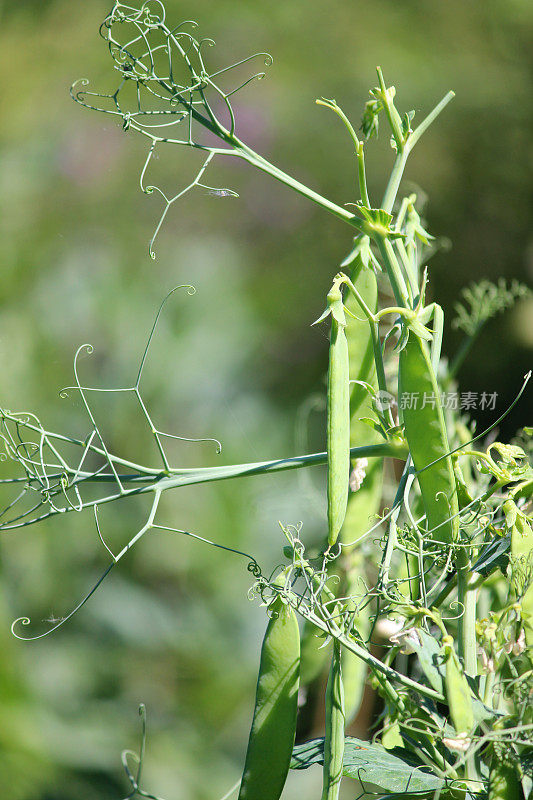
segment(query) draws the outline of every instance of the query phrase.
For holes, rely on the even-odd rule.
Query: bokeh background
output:
[[[209,180],[238,190],[240,198],[215,198],[200,190],[171,210],[157,244],[157,261],[148,258],[148,244],[161,209],[158,198],[141,195],[137,183],[147,146],[133,133],[125,134],[114,118],[87,112],[69,100],[68,87],[78,77],[90,77],[97,86],[108,80],[112,65],[97,29],[110,4],[99,0],[5,0],[1,5],[0,190],[0,404],[10,409],[34,411],[48,428],[84,438],[88,423],[76,396],[60,400],[58,390],[72,382],[72,356],[82,342],[94,344],[94,354],[80,359],[81,380],[93,386],[131,385],[157,305],[174,284],[194,283],[197,295],[176,294],[167,306],[145,372],[144,393],[159,427],[184,436],[217,436],[225,447],[218,457],[211,444],[182,444],[170,449],[177,465],[231,463],[287,456],[300,447],[322,447],[321,415],[317,412],[307,444],[297,434],[298,411],[310,396],[323,394],[327,346],[325,332],[309,326],[323,308],[325,291],[351,243],[349,228],[263,175],[229,162],[215,167]],[[246,596],[252,581],[245,560],[174,534],[152,533],[140,542],[79,614],[51,637],[25,644],[10,636],[11,620],[28,613],[33,633],[47,629],[46,618],[66,615],[109,563],[89,515],[71,515],[2,536],[0,599],[0,794],[13,800],[77,800],[124,797],[130,791],[119,760],[122,748],[139,749],[138,702],[147,703],[149,724],[144,788],[169,800],[204,800],[221,797],[240,775],[251,713],[264,610]],[[436,1],[426,0],[316,0],[255,3],[230,0],[167,1],[169,19],[196,18],[202,34],[218,40],[209,57],[221,66],[262,49],[275,57],[266,79],[247,88],[236,101],[240,136],[275,163],[341,204],[354,199],[351,145],[338,119],[313,103],[317,96],[333,97],[358,121],[378,64],[398,90],[400,107],[424,114],[452,87],[458,96],[414,151],[407,170],[405,188],[419,187],[428,195],[427,216],[432,233],[450,238],[453,247],[432,260],[431,291],[448,314],[444,350],[451,356],[461,340],[449,327],[459,290],[472,280],[503,277],[531,281],[533,266],[531,227],[531,96],[533,8],[529,0]],[[306,541],[318,541],[324,524],[323,475],[319,469],[304,479],[295,473],[181,489],[163,500],[159,521],[253,553],[266,570],[278,563],[281,537],[277,522],[303,522]],[[498,392],[498,412],[512,401],[531,362],[532,303],[525,301],[490,323],[460,375],[460,390]],[[111,449],[128,457],[150,461],[139,412],[127,397],[108,395],[94,407]],[[147,505],[136,501],[102,510],[101,523],[108,542],[118,550],[137,530]],[[366,150],[370,195],[379,198],[392,162],[386,135]],[[168,187],[184,185],[194,169],[187,151],[170,152],[153,167]],[[312,769],[289,778],[287,799],[319,790]],[[531,393],[501,427],[505,437],[526,423]],[[494,417],[480,415],[480,426]]]

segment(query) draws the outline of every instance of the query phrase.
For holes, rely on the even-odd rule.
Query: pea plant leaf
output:
[[[519,299],[531,293],[528,287],[515,280],[508,284],[502,277],[497,284],[484,279],[478,283],[472,283],[461,291],[461,301],[455,304],[456,317],[452,322],[452,327],[462,330],[469,336],[475,336],[487,320],[509,308]]]
[[[387,751],[383,746],[346,736],[345,743],[343,773],[346,776],[364,783],[372,784],[382,790],[392,792],[420,792],[440,790],[444,787],[443,779],[427,771],[428,767],[419,763],[406,750]],[[323,764],[324,738],[312,740],[296,746],[293,751],[291,769],[306,769],[314,764]],[[393,754],[400,751],[401,756]]]
[[[484,722],[493,721],[497,718],[505,716],[504,712],[491,708],[484,703],[483,702],[478,695],[479,689],[476,680],[467,675],[466,677],[470,687],[472,694],[471,700],[473,713],[475,722],[479,724]]]
[[[499,567],[504,574],[508,563],[508,554],[511,543],[511,533],[500,538],[493,539],[488,545],[483,548],[477,560],[472,569],[482,575],[487,576]]]
[[[418,639],[414,638],[410,640],[411,646],[416,653],[421,667],[425,676],[432,687],[437,691],[442,694],[444,693],[444,673],[442,665],[442,661],[441,648],[438,642],[428,633],[422,629],[417,629],[417,635]]]
[[[415,115],[415,110],[411,110],[404,113],[402,117],[402,125],[401,123],[403,138],[407,138],[408,135],[413,132],[412,128],[411,123]]]

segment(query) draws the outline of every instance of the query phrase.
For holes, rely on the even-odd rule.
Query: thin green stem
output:
[[[421,136],[455,96],[455,92],[449,91],[445,96],[424,119],[410,135],[408,142],[410,151],[415,145]]]
[[[394,241],[394,245],[396,248],[400,259],[400,263],[403,269],[403,273],[407,283],[407,286],[411,302],[415,301],[418,291],[418,282],[413,267],[411,259],[410,259],[403,241],[400,237]]]
[[[325,620],[310,611],[306,611],[301,605],[299,599],[295,597],[295,608],[300,614],[313,623],[320,629],[333,636],[345,647],[364,661],[375,671],[379,672],[390,680],[395,681],[417,692],[423,696],[442,702],[444,698],[440,693],[398,672],[381,661],[352,639],[344,634],[337,626],[332,625],[329,620]]]
[[[271,164],[249,148],[241,144],[235,155],[239,156],[255,167],[268,174],[275,179],[288,186],[300,194],[331,213],[338,218],[360,231],[362,230],[362,223],[355,215],[344,208],[325,198],[289,175]]]
[[[472,347],[476,341],[484,325],[480,325],[473,335],[469,336],[464,339],[449,366],[447,378],[450,382],[454,379],[461,368]]]
[[[390,214],[392,211],[402,178],[408,156],[422,135],[455,95],[454,91],[450,91],[446,95],[400,146],[398,142],[401,138],[401,130],[398,138],[398,130],[394,133],[393,121],[389,118],[394,137],[397,145],[397,155],[385,193],[382,202],[382,208]],[[386,103],[385,107],[389,115],[390,110]],[[382,75],[379,82],[382,83]]]
[[[388,213],[392,213],[392,211],[403,175],[410,149],[406,147],[397,154],[385,192],[382,201],[381,207]]]
[[[396,301],[398,306],[408,308],[409,306],[409,299],[406,285],[395,253],[390,240],[387,237],[377,236],[375,240],[386,268]]]
[[[457,571],[450,579],[440,592],[439,594],[432,603],[432,607],[439,608],[447,599],[451,593],[457,586]]]
[[[374,671],[375,678],[379,681],[384,695],[399,712],[405,713],[406,707],[403,698],[400,696],[387,677],[375,670]]]
[[[404,197],[401,202],[401,204],[396,216],[395,225],[397,231],[401,230],[402,225],[403,225],[409,204],[410,200],[410,197]]]
[[[364,154],[364,146],[363,142],[360,142],[357,149],[358,169],[359,186],[362,203],[368,208],[371,208],[366,179],[366,174]]]
[[[317,104],[333,110],[343,122],[347,129],[353,142],[358,164],[358,175],[359,189],[362,203],[368,208],[370,208],[370,203],[367,190],[364,157],[364,151],[363,144],[359,139],[351,123],[340,107],[337,104],[335,100],[329,100],[322,98],[315,100]]]
[[[371,335],[377,380],[380,391],[388,393],[386,376],[385,371],[382,348],[379,333],[379,326],[377,321],[373,320],[370,324]],[[389,420],[392,422],[392,411],[390,407],[388,409]]]
[[[386,588],[389,581],[389,574],[392,559],[397,540],[397,531],[396,522],[402,508],[402,500],[404,496],[411,469],[411,457],[409,456],[406,461],[393,503],[393,511],[390,517],[386,548],[381,563],[379,575],[379,581],[380,585]]]
[[[352,281],[348,276],[344,276],[342,283],[343,282],[353,294],[361,309],[369,322],[369,323],[376,322],[378,318],[369,308],[358,290]]]
[[[458,600],[461,606],[461,612],[458,623],[458,651],[464,663],[465,672],[472,677],[477,677],[477,661],[475,624],[476,620],[476,598],[477,592],[476,581],[479,576],[471,571],[471,561],[470,556],[466,548],[460,548],[457,559],[458,591]]]
[[[171,470],[170,474],[165,474],[160,471],[154,475],[152,481],[148,476],[133,476],[136,482],[145,482],[149,484],[132,488],[84,503],[83,508],[98,506],[132,495],[138,495],[164,491],[175,488],[209,482],[303,468],[327,463],[327,451],[303,456],[260,462],[204,468],[179,469]],[[352,458],[379,458],[383,457],[404,458],[407,454],[406,448],[401,442],[392,441],[379,444],[351,448],[350,453]],[[26,526],[60,513],[65,513],[75,510],[70,506],[60,509],[49,508],[40,516],[21,522],[0,526],[3,531]],[[99,482],[105,478],[96,474],[81,477],[73,485],[83,482]],[[106,475],[105,480],[110,481],[112,476]]]
[[[215,119],[211,120],[205,117],[183,95],[177,95],[177,97],[187,110],[193,119],[235,149],[221,152],[225,154],[239,156],[255,166],[314,202],[344,221],[360,229],[360,224],[356,216],[312,190],[273,165],[236,137],[234,133],[228,130]],[[351,125],[343,113],[341,112],[342,118],[355,138],[356,152],[359,141]],[[169,85],[163,81],[159,81],[161,86],[174,97],[176,96]]]
[[[412,313],[406,311],[405,307],[397,306],[389,306],[382,309],[376,313],[375,317],[378,322],[384,317],[390,314],[395,314],[401,316],[404,318],[412,318]]]
[[[315,572],[306,559],[302,559],[300,563],[302,567],[309,576],[315,589],[324,593],[330,602],[336,600],[336,596]]]
[[[337,104],[335,100],[328,100],[324,98],[315,100],[316,104],[326,107],[334,111],[338,115],[345,125],[354,144],[356,154],[360,144],[360,141],[351,123],[340,107]]]

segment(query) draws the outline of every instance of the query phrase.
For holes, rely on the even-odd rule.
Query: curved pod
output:
[[[399,396],[404,398],[403,419],[405,426],[405,434],[416,471],[431,537],[442,542],[449,543],[457,537],[458,527],[458,504],[455,480],[451,459],[442,457],[450,451],[438,388],[427,345],[411,331],[408,341],[399,358]],[[443,458],[438,462],[428,467],[433,461]]]
[[[239,796],[239,800],[279,800],[287,777],[295,738],[300,660],[300,637],[295,612],[278,597],[271,606],[271,615],[262,645],[254,713]]]

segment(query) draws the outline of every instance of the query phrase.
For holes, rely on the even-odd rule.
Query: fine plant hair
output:
[[[428,261],[440,242],[428,232],[416,194],[402,192],[402,178],[410,152],[454,96],[451,91],[416,125],[414,111],[398,111],[396,90],[377,67],[377,83],[363,109],[361,126],[354,125],[334,99],[319,98],[317,104],[337,117],[353,146],[357,202],[339,206],[268,161],[241,139],[232,97],[263,77],[273,58],[259,52],[222,67],[211,67],[213,40],[196,36],[196,23],[167,21],[162,2],[150,0],[137,6],[116,2],[100,27],[117,81],[114,92],[99,92],[84,78],[71,87],[72,98],[84,108],[116,116],[123,130],[147,138],[148,152],[140,173],[140,190],[161,197],[162,210],[148,248],[154,259],[156,239],[174,204],[196,188],[222,198],[237,195],[232,189],[208,184],[209,166],[219,157],[239,159],[308,199],[352,229],[353,249],[331,271],[332,287],[318,323],[331,328],[326,414],[343,423],[328,426],[326,451],[276,460],[184,469],[171,462],[167,442],[177,439],[221,452],[221,443],[211,437],[193,438],[158,429],[143,395],[143,371],[166,303],[202,303],[192,286],[173,287],[158,309],[131,386],[91,387],[80,378],[79,357],[93,348],[84,343],[74,356],[74,382],[60,394],[80,396],[88,428],[84,439],[48,429],[35,413],[0,410],[1,459],[11,471],[0,482],[11,495],[0,516],[0,531],[11,531],[69,513],[92,515],[97,537],[109,556],[109,567],[73,610],[41,633],[23,635],[28,617],[16,619],[11,630],[20,639],[42,639],[67,622],[83,606],[125,554],[151,529],[182,535],[242,557],[253,577],[250,595],[268,606],[270,634],[282,612],[301,619],[300,686],[305,707],[317,702],[315,688],[330,670],[336,734],[327,714],[324,736],[297,744],[292,752],[291,770],[324,763],[324,799],[336,799],[341,778],[355,781],[354,797],[499,798],[496,787],[504,780],[510,797],[532,797],[533,775],[530,745],[533,728],[533,532],[531,513],[533,471],[529,459],[532,428],[524,428],[516,442],[504,443],[487,437],[522,397],[532,373],[526,375],[510,407],[497,415],[487,429],[475,434],[471,419],[445,397],[486,321],[529,293],[522,284],[482,281],[463,290],[453,325],[466,336],[452,359],[441,359],[444,313],[438,302],[427,303]],[[161,495],[184,486],[326,465],[328,517],[334,520],[318,552],[307,540],[301,524],[279,523],[279,566],[260,564],[256,557],[195,533],[157,522]],[[108,446],[92,406],[96,394],[132,394],[138,403],[140,425],[150,432],[159,461],[155,466],[122,457]],[[154,153],[173,145],[200,151],[204,160],[193,181],[170,192],[149,182]],[[119,553],[111,552],[99,519],[100,506],[150,494],[150,509]],[[394,162],[381,200],[370,199],[366,179],[365,150],[372,137],[389,136]],[[365,682],[379,695],[383,709],[367,741],[338,736],[340,712],[347,724],[358,711]],[[140,786],[147,722],[143,705],[141,753],[122,756],[132,796],[156,797]],[[389,507],[381,501],[384,458],[403,462]],[[341,774],[332,775],[332,765],[342,764]],[[394,305],[381,303],[387,293]],[[133,773],[127,757],[138,764]]]

